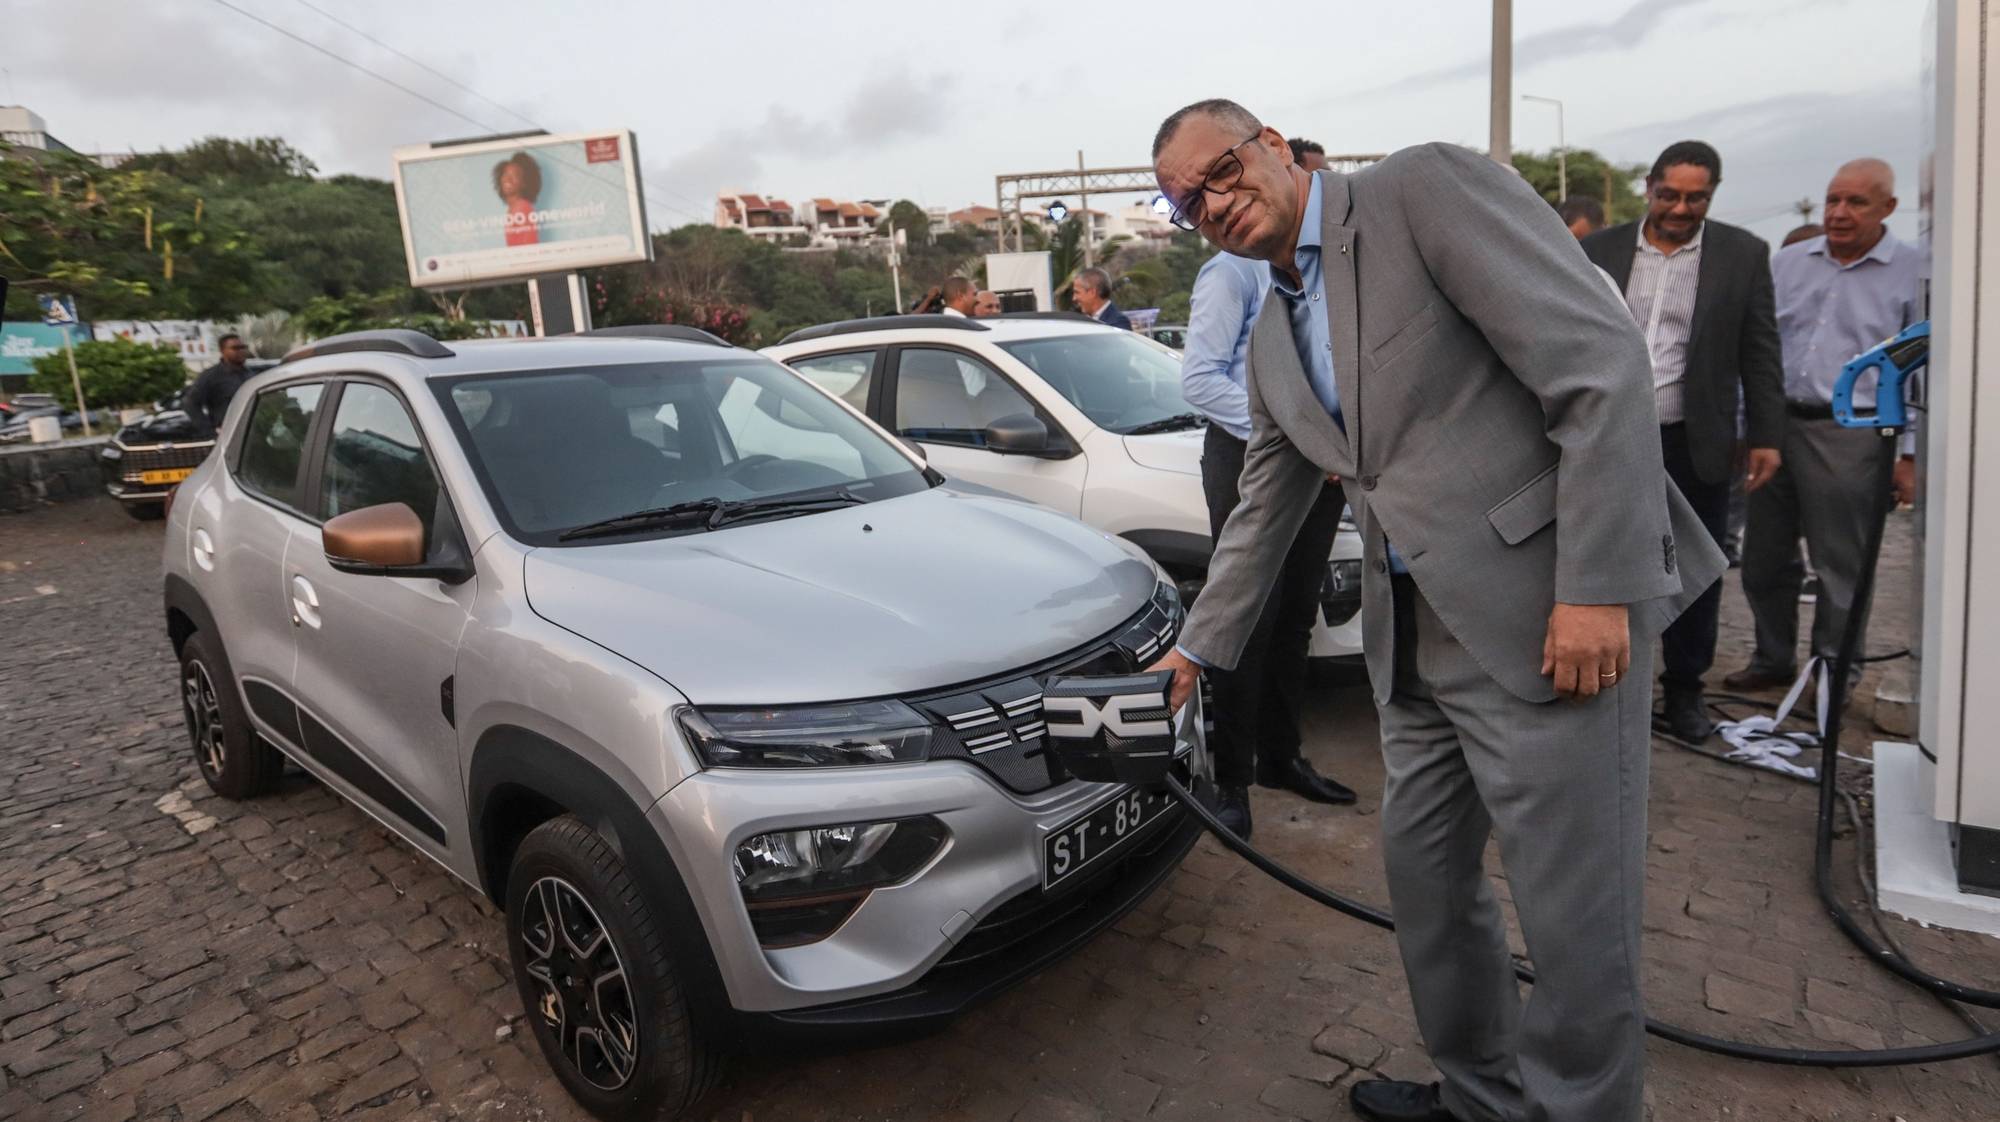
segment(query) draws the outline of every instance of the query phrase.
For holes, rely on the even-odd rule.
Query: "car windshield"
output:
[[[1098,426],[1123,434],[1193,412],[1182,394],[1179,361],[1170,350],[1128,331],[1102,330],[1002,343],[1001,348],[1036,372],[1050,386]]]
[[[791,372],[767,359],[623,365],[438,379],[433,384],[495,509],[512,534],[530,545],[557,545],[563,532],[630,514],[706,504],[738,504],[800,495],[800,511],[830,508],[823,500],[832,491],[867,503],[923,490],[930,485],[919,467],[872,429]],[[578,545],[612,538],[706,530],[710,523],[682,518],[634,522],[626,533],[592,533]]]

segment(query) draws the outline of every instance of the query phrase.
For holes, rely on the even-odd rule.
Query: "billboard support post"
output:
[[[593,327],[583,274],[573,272],[533,278],[528,285],[534,335],[540,337],[587,332]]]

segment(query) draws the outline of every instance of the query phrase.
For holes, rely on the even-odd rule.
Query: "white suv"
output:
[[[799,330],[766,351],[891,431],[919,445],[931,464],[950,477],[1052,507],[1141,546],[1192,595],[1205,577],[1213,545],[1200,474],[1204,422],[1182,395],[1177,353],[1149,339],[1069,313],[1028,313],[978,319],[925,315],[847,321]],[[1309,652],[1316,657],[1356,658],[1361,653],[1360,599],[1361,541],[1345,520],[1334,544]]]

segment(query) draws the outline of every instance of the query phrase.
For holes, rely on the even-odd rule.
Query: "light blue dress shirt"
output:
[[[1929,268],[1924,252],[1885,233],[1873,248],[1855,262],[1844,265],[1830,255],[1823,235],[1779,250],[1772,263],[1775,303],[1783,357],[1785,393],[1789,400],[1823,406],[1830,403],[1837,376],[1849,360],[1924,317],[1920,291]],[[1873,385],[1857,386],[1853,401],[1859,410],[1873,409]]]
[[[1343,433],[1345,427],[1334,370],[1325,298],[1324,276],[1321,263],[1323,202],[1320,176],[1313,174],[1293,260],[1302,283],[1295,289],[1278,269],[1271,270],[1273,289],[1286,301],[1295,345],[1313,392]]]
[[[1182,361],[1183,394],[1187,402],[1232,436],[1247,441],[1251,432],[1246,385],[1249,348],[1254,326],[1270,283],[1270,272],[1265,263],[1223,252],[1215,254],[1202,266],[1194,283],[1190,317]]]

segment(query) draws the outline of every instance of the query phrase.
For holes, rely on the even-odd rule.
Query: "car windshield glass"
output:
[[[921,469],[872,429],[788,370],[765,359],[751,358],[550,370],[441,379],[433,383],[492,504],[511,533],[531,545],[557,545],[564,531],[639,512],[800,496],[808,499],[838,488],[867,503],[927,489]],[[637,519],[628,534],[593,533],[573,540],[577,546],[646,535],[705,532],[731,523],[727,519]]]
[[[1179,361],[1169,349],[1126,331],[1104,330],[1002,343],[1001,348],[1039,374],[1051,387],[1100,427],[1123,434],[1192,411],[1182,394]]]

